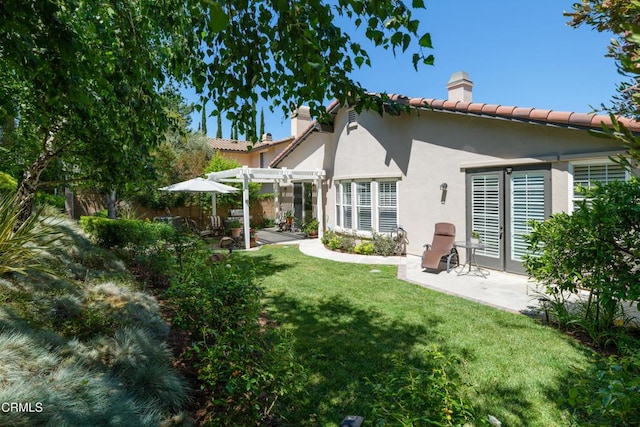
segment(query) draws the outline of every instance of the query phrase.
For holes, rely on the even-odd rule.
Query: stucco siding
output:
[[[419,111],[397,117],[365,112],[357,116],[355,123],[349,124],[347,109],[340,109],[335,117],[333,134],[313,133],[281,162],[280,166],[304,169],[323,168],[327,173],[324,196],[326,225],[330,228],[335,228],[335,182],[344,180],[397,179],[398,211],[398,223],[407,230],[409,240],[408,253],[421,254],[424,243],[431,243],[435,222],[451,222],[457,226],[457,239],[462,240],[467,236],[466,176],[468,172],[487,169],[500,171],[513,167],[550,170],[550,184],[547,194],[550,199],[551,213],[566,211],[570,205],[569,162],[576,159],[603,158],[619,149],[611,142],[588,134],[586,130],[560,127],[441,111]],[[443,204],[441,186],[446,183],[446,197]]]

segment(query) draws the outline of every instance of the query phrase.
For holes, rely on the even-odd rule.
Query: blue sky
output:
[[[443,99],[447,97],[446,84],[453,72],[465,70],[474,84],[473,102],[541,108],[563,111],[589,112],[603,103],[608,104],[615,92],[616,85],[621,79],[611,58],[605,58],[611,35],[599,33],[586,27],[575,29],[566,25],[568,18],[563,15],[563,11],[572,11],[573,0],[539,0],[532,2],[517,0],[425,0],[427,10],[421,10],[415,16],[421,21],[420,32],[430,32],[434,48],[430,51],[435,57],[435,66],[419,66],[416,73],[411,62],[411,47],[406,55],[397,54],[372,47],[367,48],[372,60],[372,67],[360,69],[354,73],[354,78],[370,91],[402,94],[407,96]],[[279,111],[272,113],[265,107],[265,128],[276,140],[290,136],[290,121]],[[217,127],[215,118],[209,118],[207,124],[209,136],[214,136]],[[223,121],[223,137],[228,138],[230,134],[230,125]],[[195,113],[192,126],[197,127],[200,121],[200,113]],[[358,35],[352,35],[352,39],[359,40]],[[195,100],[185,92],[188,100]]]

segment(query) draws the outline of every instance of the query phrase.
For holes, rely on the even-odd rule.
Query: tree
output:
[[[225,112],[244,134],[258,98],[268,99],[275,108],[280,107],[285,115],[304,102],[309,104],[314,114],[321,118],[325,98],[336,98],[343,103],[383,111],[383,100],[366,95],[366,90],[350,77],[356,67],[371,64],[368,53],[351,39],[340,23],[350,22],[378,47],[406,51],[417,38],[419,46],[413,56],[413,66],[434,61],[421,50],[432,47],[429,34],[418,36],[419,22],[412,18],[412,9],[401,1],[373,2],[362,0],[278,0],[274,1],[244,0],[225,2],[206,0],[124,0],[120,1],[46,0],[35,1],[5,0],[0,7],[0,123],[12,123],[3,127],[3,140],[13,139],[14,143],[7,147],[23,167],[18,191],[23,217],[30,212],[34,192],[40,187],[43,172],[54,164],[62,167],[59,180],[90,183],[107,194],[149,173],[150,152],[160,141],[171,122],[165,111],[166,103],[161,90],[169,80],[190,84],[206,99],[213,99],[216,113]],[[412,0],[412,8],[424,8],[423,0]]]
[[[611,31],[614,35],[609,48],[609,56],[615,59],[620,73],[630,80],[620,84],[618,88],[619,95],[614,99],[615,103],[613,111],[624,116],[640,118],[640,3],[636,0],[585,0],[574,4],[574,12],[565,14],[572,18],[569,24],[575,27],[583,25],[588,25],[600,31]]]
[[[201,122],[200,129],[203,135],[206,136],[207,134],[207,120],[206,107],[205,103],[203,103],[201,109]]]
[[[217,125],[216,138],[222,138],[222,117],[219,113],[217,116]]]
[[[640,165],[640,136],[633,134],[617,116],[619,115],[640,120],[640,1],[634,0],[584,0],[580,3],[575,3],[573,13],[567,13],[572,19],[569,24],[576,27],[583,25],[588,25],[600,31],[611,31],[615,36],[611,42],[608,55],[615,59],[620,74],[629,80],[619,84],[613,107],[608,109],[612,122],[612,126],[604,126],[604,134],[629,148],[626,153],[618,156],[617,161],[628,169],[636,168],[628,159],[632,159]]]
[[[258,138],[261,138],[265,133],[265,123],[264,110],[265,109],[261,108],[260,117],[259,131]]]

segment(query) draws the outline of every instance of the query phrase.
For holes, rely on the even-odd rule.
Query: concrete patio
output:
[[[538,315],[540,308],[538,299],[541,295],[536,290],[536,284],[529,281],[527,277],[493,270],[485,270],[486,278],[473,271],[469,274],[462,274],[461,267],[456,268],[448,273],[444,271],[434,273],[423,271],[420,257],[413,255],[408,255],[404,257],[393,256],[387,257],[350,254],[331,251],[325,248],[319,239],[306,239],[289,242],[299,244],[300,251],[307,255],[342,262],[394,265],[398,265],[398,278],[427,288],[457,296],[508,311],[531,315]]]

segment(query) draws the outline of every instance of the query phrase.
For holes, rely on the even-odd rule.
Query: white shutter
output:
[[[476,254],[494,258],[499,258],[501,253],[500,242],[500,183],[498,174],[483,174],[481,175],[473,175],[471,179],[472,193],[471,207],[472,211],[472,230],[477,232],[486,246],[486,249],[477,249]]]
[[[336,210],[335,211],[335,222],[336,226],[341,227],[342,227],[342,218],[341,213],[342,207],[341,202],[342,198],[341,189],[341,184],[336,182],[335,187],[335,202],[336,200],[335,206]]]
[[[628,178],[625,170],[619,164],[602,162],[604,163],[573,164],[573,188],[574,210],[576,206],[575,202],[584,199],[584,195],[578,192],[578,187],[584,187],[590,189],[599,184],[606,184],[613,181],[624,181]]]
[[[362,231],[370,231],[372,228],[371,196],[371,182],[356,182],[356,203],[357,225],[357,230]]]
[[[511,176],[511,234],[511,258],[515,261],[522,261],[523,257],[527,252],[527,245],[523,236],[529,234],[531,230],[530,220],[541,221],[545,221],[545,177],[543,173],[537,172],[524,172],[520,173],[514,172]]]
[[[391,232],[395,231],[398,225],[397,214],[397,189],[396,182],[378,182],[378,232]]]
[[[352,195],[351,182],[347,182],[342,184],[343,195],[342,202],[342,207],[343,227],[346,229],[351,229],[353,225],[352,224]]]

